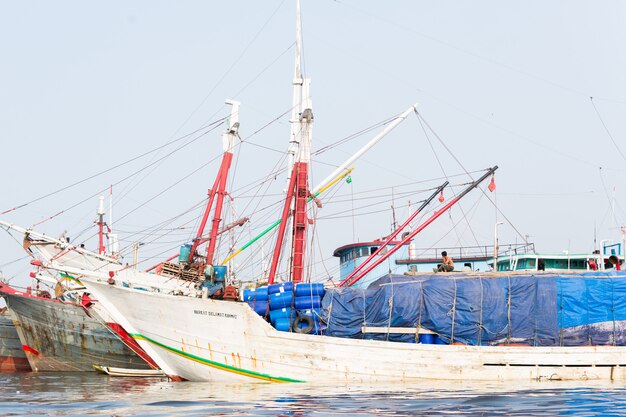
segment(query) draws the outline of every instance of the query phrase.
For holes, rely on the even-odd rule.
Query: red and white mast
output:
[[[215,201],[215,208],[207,248],[207,252],[205,264],[209,266],[213,264],[216,243],[221,216],[224,197],[226,193],[225,189],[229,170],[232,162],[233,150],[239,127],[239,110],[240,102],[228,99],[225,103],[231,105],[231,113],[226,131],[223,135],[223,148],[224,152],[221,164],[213,186],[209,191],[209,199],[198,230],[196,237],[193,242],[188,260],[191,264],[199,245],[207,240],[202,238],[214,201]]]
[[[98,218],[96,222],[98,226],[98,254],[102,255],[106,253],[106,248],[104,244],[104,236],[105,232],[104,227],[105,229],[106,224],[104,220],[105,213],[104,208],[104,196],[99,196],[99,203],[97,212]]]
[[[119,251],[119,244],[118,235],[113,233],[113,201],[112,184],[109,189],[109,222],[107,226],[108,232],[107,236],[109,245],[109,252],[110,256],[114,258],[118,258],[120,254]]]
[[[277,272],[289,216],[292,214],[292,218],[291,279],[294,283],[303,282],[304,264],[304,258],[306,246],[306,231],[308,222],[307,213],[307,200],[310,194],[308,186],[308,168],[310,160],[311,136],[313,120],[312,103],[310,95],[310,79],[304,79],[301,72],[302,63],[301,52],[302,48],[300,0],[297,3],[295,63],[293,86],[293,100],[289,154],[288,181],[287,194],[283,208],[282,217],[267,282],[273,283]]]
[[[109,223],[107,224],[105,220],[104,196],[99,196],[99,201],[98,208],[96,213],[98,217],[95,223],[98,227],[98,254],[103,255],[107,255],[107,245],[105,245],[105,236],[108,241],[108,252],[109,256],[115,259],[119,256],[119,243],[117,237],[117,235],[112,233],[113,232],[112,228],[113,220],[112,185],[109,191]]]

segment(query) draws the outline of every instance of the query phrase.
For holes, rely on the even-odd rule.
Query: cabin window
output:
[[[377,247],[370,247],[370,255],[373,255],[377,249]]]
[[[370,252],[369,248],[367,247],[360,247],[362,248],[357,248],[351,251],[350,253],[352,257],[350,259],[362,257],[369,256]]]
[[[536,265],[536,260],[534,259],[519,259],[517,264],[517,268],[518,270],[527,269],[535,269]]]
[[[417,265],[409,265],[408,270],[411,272],[417,272]]]

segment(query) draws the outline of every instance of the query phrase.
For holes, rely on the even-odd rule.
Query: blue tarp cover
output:
[[[362,333],[362,326],[383,327],[422,327],[436,332],[440,340],[448,343],[457,342],[474,345],[519,344],[538,346],[626,345],[626,272],[611,271],[576,274],[503,275],[429,274],[412,276],[386,275],[374,282],[367,289],[339,288],[328,290],[322,301],[322,319],[328,323],[326,334],[330,336],[413,342],[415,334]]]

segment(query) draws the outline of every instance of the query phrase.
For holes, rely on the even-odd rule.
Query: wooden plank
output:
[[[414,333],[423,334],[436,334],[436,333],[424,328],[418,327],[382,327],[366,326],[362,326],[362,333],[379,333],[402,334],[416,334]]]

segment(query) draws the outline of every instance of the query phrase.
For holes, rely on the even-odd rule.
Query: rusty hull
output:
[[[8,311],[0,311],[0,372],[27,372],[31,370],[30,366],[24,352],[15,327]]]
[[[148,365],[130,349],[100,321],[88,315],[82,306],[33,296],[15,291],[8,293],[3,290],[2,294],[13,314],[14,323],[28,361],[33,371],[94,371],[93,365],[124,368],[149,369]]]

